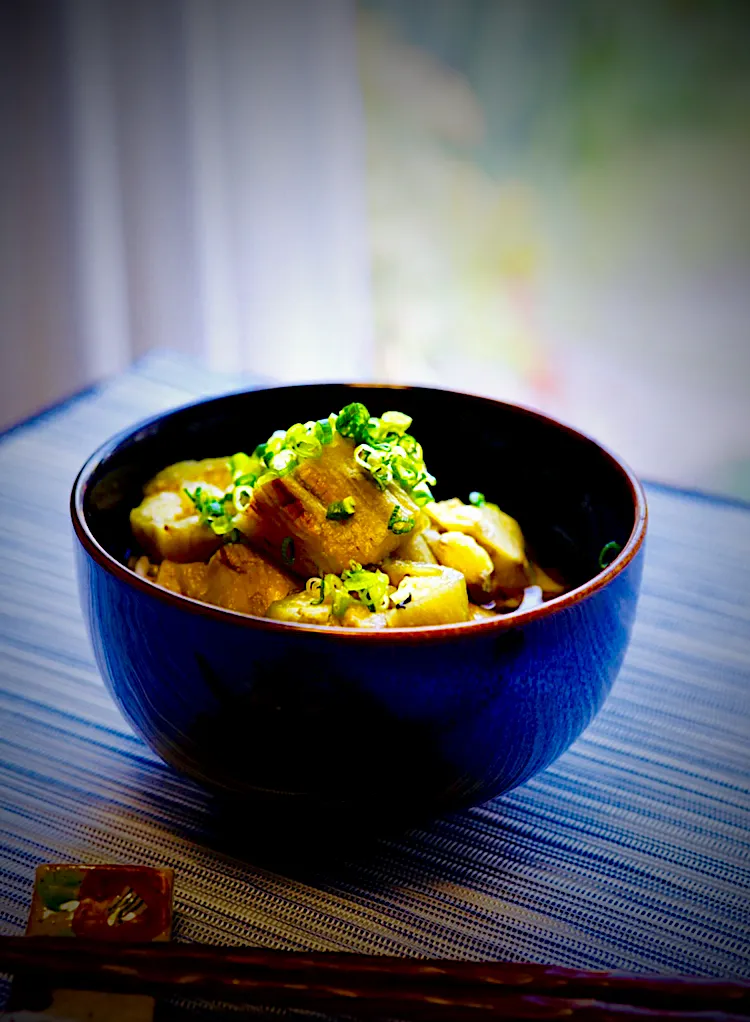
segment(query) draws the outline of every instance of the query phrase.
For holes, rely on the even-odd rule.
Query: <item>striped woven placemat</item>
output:
[[[479,958],[526,959],[568,965],[750,977],[750,508],[659,487],[649,487],[651,521],[642,598],[632,645],[614,690],[596,721],[559,761],[523,787],[482,807],[379,843],[364,856],[331,863],[300,878],[250,864],[216,845],[205,831],[207,798],[201,790],[163,765],[130,730],[111,701],[95,668],[77,601],[67,503],[70,486],[80,464],[104,438],[144,416],[202,395],[237,388],[238,382],[171,355],[157,354],[109,384],[10,432],[0,443],[0,787],[1,929],[8,933],[23,931],[35,865],[44,861],[131,862],[175,867],[176,939],[271,946]]]

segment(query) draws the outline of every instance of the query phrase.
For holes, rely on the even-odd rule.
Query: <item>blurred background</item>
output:
[[[277,380],[376,379],[453,387],[531,404],[581,427],[615,448],[645,477],[750,499],[750,4],[718,0],[332,0],[6,0],[0,7],[0,175],[0,427],[122,369],[153,348],[176,349],[214,369],[255,372]]]

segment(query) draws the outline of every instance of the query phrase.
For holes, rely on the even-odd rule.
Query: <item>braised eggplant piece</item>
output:
[[[183,493],[170,490],[161,490],[146,496],[140,505],[130,512],[130,523],[134,538],[151,559],[158,560],[166,559],[181,563],[205,560],[224,542],[199,516],[192,501]],[[220,499],[223,495],[222,491],[204,484],[206,490]]]
[[[354,560],[363,564],[379,564],[400,544],[402,536],[390,528],[395,515],[422,525],[424,514],[403,487],[392,481],[381,489],[354,457],[356,442],[337,433],[316,458],[303,460],[289,473],[256,485],[252,499],[236,521],[236,526],[253,545],[303,578],[330,573],[340,574]],[[337,517],[328,516],[331,507],[342,509]],[[351,514],[344,513],[347,506],[353,509]]]
[[[204,602],[242,613],[263,616],[273,602],[281,599],[297,589],[299,582],[243,543],[233,543],[222,546],[207,562],[181,564],[166,560],[159,565],[154,579],[157,583],[171,590]]]

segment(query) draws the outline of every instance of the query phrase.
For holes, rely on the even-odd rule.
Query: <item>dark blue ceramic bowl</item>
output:
[[[364,805],[369,816],[411,818],[478,804],[527,780],[565,751],[598,712],[623,661],[637,605],[647,509],[640,484],[620,461],[589,438],[538,413],[487,399],[437,389],[315,384],[238,393],[184,407],[148,421],[100,446],[82,469],[71,493],[80,591],[98,664],[119,707],[139,734],[168,763],[218,791],[280,806],[287,804],[353,814]],[[479,489],[517,519],[540,562],[561,569],[572,590],[540,607],[487,622],[374,632],[286,624],[211,607],[154,586],[125,568],[130,542],[128,511],[140,500],[142,484],[161,468],[178,460],[222,455],[251,448],[274,429],[335,411],[352,400],[362,400],[375,415],[393,407],[412,415],[441,499]],[[623,550],[603,572],[597,564],[601,549],[614,540]]]

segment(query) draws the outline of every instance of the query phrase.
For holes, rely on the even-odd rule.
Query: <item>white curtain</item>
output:
[[[85,383],[122,369],[136,356],[156,346],[202,355],[210,366],[226,370],[250,369],[281,379],[366,378],[372,370],[370,297],[364,197],[364,131],[357,74],[354,0],[70,0],[60,3],[21,0],[2,9],[1,76],[7,98],[0,115],[4,144],[0,265],[0,308],[2,336],[2,418],[5,423]]]

